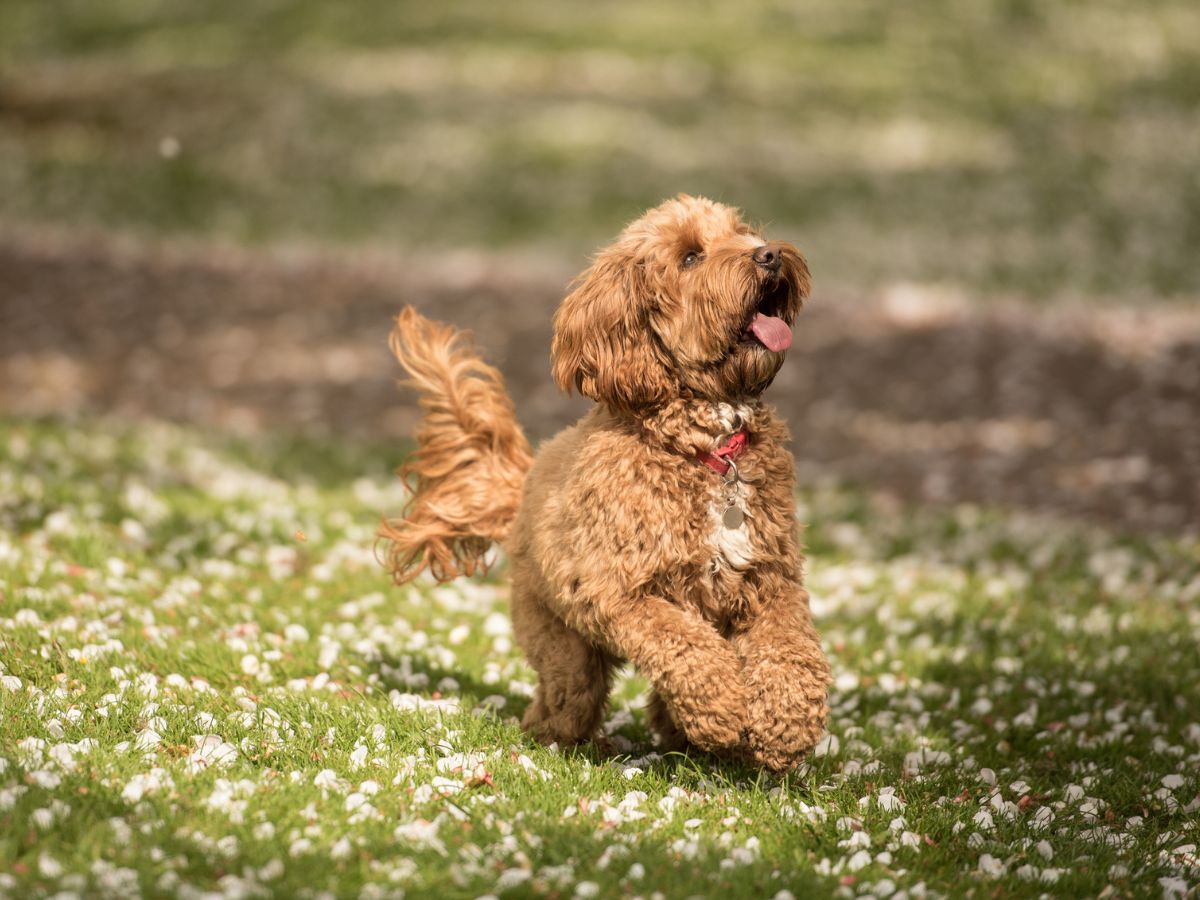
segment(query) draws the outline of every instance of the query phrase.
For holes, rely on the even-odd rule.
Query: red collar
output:
[[[749,433],[743,428],[733,433],[712,452],[701,451],[696,454],[697,459],[714,471],[723,476],[727,474],[731,467],[731,460],[736,461],[747,449],[749,442]]]

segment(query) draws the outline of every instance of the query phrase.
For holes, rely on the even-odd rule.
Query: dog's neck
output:
[[[711,452],[733,433],[739,430],[754,434],[764,413],[764,407],[758,397],[739,403],[720,402],[692,399],[675,399],[637,418],[637,425],[648,440],[687,456],[703,452]]]

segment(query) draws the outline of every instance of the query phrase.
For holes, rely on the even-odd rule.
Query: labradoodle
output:
[[[592,410],[532,454],[499,373],[479,359],[461,333],[404,309],[390,337],[391,349],[423,394],[417,452],[399,472],[415,481],[415,491],[401,517],[383,524],[388,566],[399,584],[427,568],[438,581],[481,570],[490,544],[500,542],[511,560],[513,632],[540,679],[522,727],[542,742],[569,745],[591,739],[603,716],[614,666],[628,659],[653,685],[648,718],[666,748],[696,747],[786,772],[819,741],[826,721],[829,669],[810,616],[794,513],[794,475],[785,426],[760,398],[785,360],[793,321],[811,285],[805,259],[792,244],[764,240],[729,206],[681,194],[633,221],[578,279],[555,315],[551,362],[556,383],[595,400]]]

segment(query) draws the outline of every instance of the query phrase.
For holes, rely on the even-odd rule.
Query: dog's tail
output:
[[[478,357],[468,336],[454,328],[425,319],[409,306],[398,315],[389,340],[390,348],[422,395],[420,402],[425,413],[417,433],[417,450],[397,472],[413,492],[399,519],[385,519],[378,534],[387,544],[385,563],[397,584],[409,581],[427,568],[439,582],[487,569],[486,554],[492,543],[506,540],[517,513],[523,480],[533,461],[530,446],[520,428],[500,373]]]

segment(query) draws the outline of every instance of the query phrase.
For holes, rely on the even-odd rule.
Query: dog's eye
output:
[[[682,267],[689,268],[696,264],[700,259],[702,254],[697,251],[691,251],[682,259]]]

